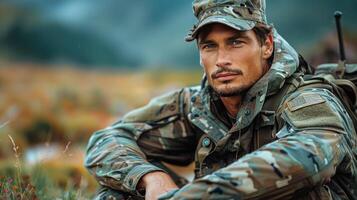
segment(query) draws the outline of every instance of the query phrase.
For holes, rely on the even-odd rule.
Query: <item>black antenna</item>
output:
[[[335,76],[339,78],[343,78],[345,73],[346,63],[346,59],[344,46],[342,30],[341,25],[342,12],[341,11],[337,11],[334,13],[337,29],[338,37],[340,53],[340,60],[338,63],[338,65],[335,72]]]
[[[344,46],[342,30],[341,25],[341,18],[343,14],[341,11],[337,11],[334,13],[337,29],[338,37],[340,53],[340,59],[341,61],[345,61],[346,59]]]

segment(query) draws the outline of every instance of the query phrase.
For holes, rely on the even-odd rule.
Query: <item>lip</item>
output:
[[[225,73],[220,73],[216,75],[216,79],[220,81],[228,81],[233,79],[240,74],[228,72],[223,72]]]

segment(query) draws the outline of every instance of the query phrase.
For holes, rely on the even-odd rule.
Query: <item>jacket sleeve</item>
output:
[[[180,189],[163,195],[160,199],[289,199],[294,193],[303,189],[310,189],[328,182],[336,172],[336,168],[343,163],[348,162],[346,166],[350,166],[350,170],[356,173],[356,164],[352,149],[356,147],[354,132],[351,120],[337,98],[328,91],[320,89],[309,89],[295,92],[284,101],[282,115],[285,122],[283,128],[277,133],[278,139],[243,157],[235,162]]]
[[[188,164],[193,160],[194,152],[194,136],[185,118],[185,114],[188,108],[187,99],[189,95],[188,89],[182,89],[182,90],[170,93],[154,99],[147,105],[131,112],[126,115],[120,120],[111,126],[105,129],[94,133],[89,140],[85,161],[85,165],[88,169],[96,178],[100,185],[108,187],[117,190],[134,194],[138,194],[136,190],[136,186],[141,177],[146,174],[153,171],[163,171],[163,169],[156,167],[149,160],[159,160],[182,165]]]

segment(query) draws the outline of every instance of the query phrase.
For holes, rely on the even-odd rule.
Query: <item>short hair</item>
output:
[[[272,27],[264,24],[258,23],[257,23],[255,27],[252,30],[255,34],[258,41],[261,46],[263,45],[267,38],[272,32]]]

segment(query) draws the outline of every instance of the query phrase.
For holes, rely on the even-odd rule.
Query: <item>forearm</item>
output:
[[[136,192],[136,187],[138,182],[142,176],[150,172],[163,170],[151,164],[148,160],[154,160],[172,162],[183,164],[189,163],[193,159],[194,145],[193,134],[190,130],[184,116],[188,105],[182,96],[184,90],[178,90],[153,99],[146,105],[130,112],[124,116],[110,127],[101,131],[95,133],[91,138],[88,145],[87,154],[85,165],[98,180],[100,184],[117,190],[121,190],[127,192]]]
[[[110,129],[106,129],[97,132],[92,136],[88,145],[85,165],[88,169],[96,178],[101,185],[109,187],[113,189],[132,193],[136,193],[136,186],[141,177],[147,173],[154,171],[163,171],[163,170],[149,163],[146,159],[145,155],[136,144],[136,142],[131,134],[122,130]]]

